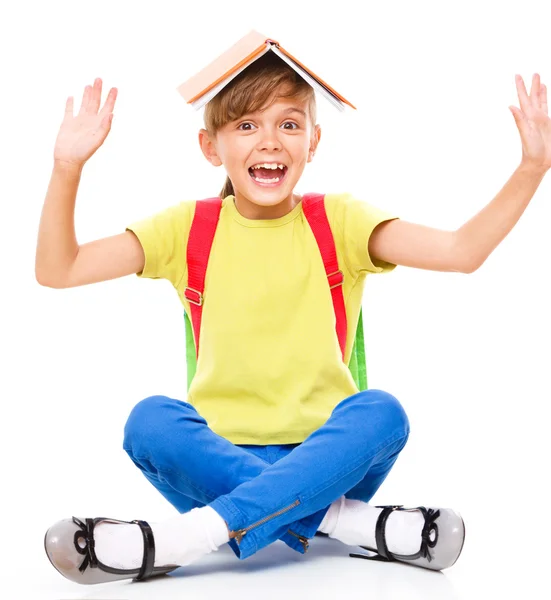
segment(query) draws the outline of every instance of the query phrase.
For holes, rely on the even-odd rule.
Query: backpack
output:
[[[188,285],[184,292],[185,298],[189,301],[191,316],[184,310],[186,347],[187,377],[188,391],[195,374],[199,347],[199,336],[201,324],[205,277],[210,253],[220,213],[222,202],[221,198],[217,197],[197,201],[187,245]],[[316,239],[324,264],[336,318],[336,330],[343,359],[346,345],[347,321],[342,286],[344,278],[339,266],[333,237],[326,213],[323,194],[305,194],[302,199],[303,211]],[[367,390],[367,380],[362,310],[360,311],[353,348],[348,367],[359,391]]]

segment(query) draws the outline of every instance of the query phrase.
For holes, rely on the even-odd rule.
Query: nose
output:
[[[262,131],[258,144],[258,151],[266,150],[273,151],[277,150],[281,150],[282,146],[278,134],[279,132],[277,128],[269,127],[265,127]]]

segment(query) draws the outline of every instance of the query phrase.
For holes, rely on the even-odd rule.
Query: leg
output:
[[[208,428],[205,419],[188,403],[161,396],[152,396],[138,403],[131,412],[125,427],[123,447],[134,463],[174,506],[179,510],[182,495],[204,505],[221,495],[232,491],[237,485],[259,475],[268,463],[255,455],[237,447]]]
[[[193,508],[206,505],[222,495],[229,493],[239,485],[256,477],[280,457],[275,452],[269,453],[270,447],[258,446],[237,446],[212,431],[203,417],[188,403],[161,396],[152,396],[138,403],[131,413],[125,427],[124,448],[134,463],[144,475],[179,512],[187,512]],[[299,540],[285,530],[279,538],[294,548]],[[279,455],[291,452],[297,444],[278,446]],[[236,554],[238,550],[235,540],[230,540],[230,545]],[[327,508],[321,514],[319,522],[323,517]]]
[[[403,409],[394,396],[379,390],[368,390],[346,399],[336,407],[327,422],[290,453],[274,464],[264,469],[260,475],[239,485],[233,491],[214,500],[210,505],[227,522],[238,545],[240,559],[244,559],[277,539],[289,528],[295,535],[294,549],[305,552],[307,548],[306,538],[313,537],[329,505],[363,481],[372,469],[375,475],[373,488],[383,480],[409,436],[409,422]]]
[[[401,447],[393,453],[388,455],[384,460],[372,465],[363,480],[349,490],[343,495],[345,499],[361,501],[367,505],[388,475],[399,455]],[[327,508],[299,522],[304,523],[310,520],[314,523],[321,523],[319,513],[325,516]],[[336,500],[333,504],[337,504]]]
[[[362,481],[346,492],[344,496],[350,499],[360,500],[367,503],[369,503],[386,478],[394,465],[399,455],[402,448],[398,448],[394,453],[391,453],[378,463],[372,466]]]

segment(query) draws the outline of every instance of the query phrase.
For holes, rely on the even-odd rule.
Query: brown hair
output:
[[[232,80],[222,91],[206,104],[204,112],[204,120],[205,128],[210,136],[214,137],[218,131],[228,123],[238,119],[244,115],[270,106],[279,98],[296,98],[300,101],[308,101],[308,113],[313,127],[316,122],[316,103],[314,89],[279,57],[270,51],[253,63]],[[231,180],[227,177],[224,185],[220,193],[221,198],[235,194]]]

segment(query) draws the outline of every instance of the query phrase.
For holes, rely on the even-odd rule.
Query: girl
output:
[[[215,166],[223,165],[228,177],[220,195],[214,239],[209,253],[204,292],[191,284],[197,277],[197,238],[188,244],[194,220],[208,203],[183,202],[128,228],[124,233],[79,246],[74,232],[74,203],[83,166],[109,133],[117,91],[113,87],[100,111],[102,80],[86,87],[78,116],[70,97],[55,146],[53,172],[41,219],[36,259],[36,277],[40,284],[63,289],[132,274],[171,281],[193,322],[198,366],[185,401],[155,395],[136,404],[124,428],[124,448],[134,463],[180,514],[159,524],[73,517],[54,524],[45,535],[45,549],[54,567],[67,578],[80,583],[96,583],[126,578],[145,579],[194,562],[227,542],[241,560],[278,539],[302,554],[317,531],[346,544],[363,546],[385,560],[395,560],[437,570],[451,566],[461,554],[465,532],[461,516],[449,508],[374,507],[368,504],[396,461],[409,436],[409,420],[397,399],[382,390],[359,391],[348,368],[366,275],[391,271],[396,265],[468,273],[477,270],[518,221],[551,164],[551,124],[547,115],[546,89],[535,74],[529,97],[520,76],[516,82],[521,108],[511,107],[522,141],[522,162],[496,198],[455,232],[443,231],[407,222],[345,194],[326,194],[321,200],[294,192],[307,163],[312,161],[321,137],[313,89],[270,51],[246,69],[206,105],[199,141],[204,157]],[[319,206],[331,229],[338,265],[335,274],[325,270],[310,211]],[[339,293],[345,301],[347,324],[343,334],[333,305]]]

